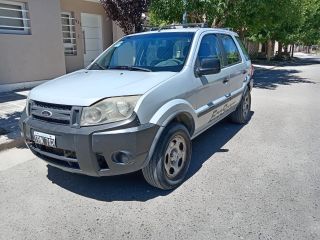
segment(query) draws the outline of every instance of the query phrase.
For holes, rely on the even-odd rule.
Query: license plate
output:
[[[53,135],[48,134],[36,131],[34,131],[33,134],[33,141],[37,144],[46,146],[54,148],[56,148],[56,137]]]

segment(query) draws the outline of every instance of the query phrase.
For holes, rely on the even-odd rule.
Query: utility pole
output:
[[[183,24],[186,24],[187,22],[187,8],[186,10],[187,6],[187,0],[183,0],[184,6],[185,11],[183,15]]]

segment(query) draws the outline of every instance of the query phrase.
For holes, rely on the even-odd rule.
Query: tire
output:
[[[232,122],[240,124],[244,124],[248,122],[250,117],[251,103],[251,95],[249,89],[247,89],[240,102],[236,109],[230,116],[230,118]]]
[[[159,140],[157,144],[154,152],[147,166],[141,170],[145,179],[149,184],[155,187],[165,190],[173,189],[180,185],[183,181],[188,171],[191,160],[192,146],[189,133],[187,129],[184,125],[177,123],[172,123],[166,127]]]

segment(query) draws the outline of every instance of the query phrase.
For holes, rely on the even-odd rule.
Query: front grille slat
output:
[[[50,117],[46,117],[42,116],[42,114],[38,112],[32,112],[33,117],[34,116],[41,117],[49,120],[47,121],[50,121],[50,119],[62,120],[63,121],[70,121],[70,115],[65,116],[67,115],[52,113],[54,114]]]
[[[62,105],[47,103],[36,101],[32,101],[31,103],[30,112],[32,116],[36,119],[47,122],[57,123],[58,124],[69,125],[71,121],[72,115],[72,106],[66,105]],[[52,114],[49,116],[47,116],[43,114],[44,111],[48,111]]]
[[[38,106],[44,108],[49,108],[56,109],[65,110],[69,110],[69,112],[72,108],[72,106],[68,105],[64,105],[54,104],[41,102],[37,101],[33,101],[33,104],[34,102],[35,106]]]
[[[50,163],[61,166],[69,168],[80,169],[80,168],[75,151],[72,151],[56,148],[47,147],[42,145],[32,143],[27,145],[29,146],[29,147],[35,155],[41,158]]]
[[[76,163],[78,162],[77,159],[63,156],[59,154],[59,155],[55,153],[51,153],[54,152],[54,149],[49,150],[47,149],[42,149],[38,147],[31,146],[31,148],[35,151],[36,151],[42,155],[44,155],[51,158],[56,158],[62,161],[70,162],[74,162]],[[50,151],[52,152],[49,152]]]
[[[31,109],[31,111],[43,111],[44,109],[48,109],[48,110],[50,109],[56,111],[57,111],[61,114],[68,115],[70,115],[71,110],[56,109],[52,108],[47,108],[38,106],[34,106],[34,104]]]

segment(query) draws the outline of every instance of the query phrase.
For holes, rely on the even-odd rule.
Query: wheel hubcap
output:
[[[179,135],[176,135],[170,142],[165,153],[164,166],[167,174],[169,178],[173,178],[177,176],[181,171],[183,169],[186,158],[186,151],[187,151],[186,147],[186,143],[183,137]]]
[[[250,99],[249,94],[246,94],[243,102],[243,107],[242,105],[243,109],[243,114],[244,118],[247,118],[248,114],[250,110]]]

